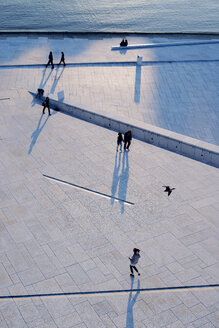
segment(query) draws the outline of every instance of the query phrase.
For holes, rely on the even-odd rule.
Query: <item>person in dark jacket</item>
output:
[[[123,138],[122,133],[119,132],[118,134],[117,141],[117,153],[118,151],[119,145],[120,147],[120,152],[122,152],[122,146]]]
[[[44,105],[43,110],[43,114],[45,114],[45,109],[48,108],[49,117],[51,115],[50,110],[50,104],[49,97],[46,97],[45,101],[43,103],[43,107]]]
[[[133,256],[130,258],[129,256],[130,264],[130,269],[131,273],[130,276],[134,277],[134,275],[133,268],[138,274],[139,277],[140,275],[140,274],[137,268],[136,269],[136,264],[137,264],[140,258],[140,249],[134,248],[133,251]]]
[[[46,65],[47,68],[50,63],[52,65],[52,69],[54,69],[53,59],[53,55],[51,51],[50,51],[49,55],[48,59],[49,57],[48,63]]]
[[[128,130],[124,135],[124,150],[129,150],[129,146],[130,146],[132,138],[132,134],[131,130]]]
[[[65,67],[66,63],[65,65],[65,59],[64,52],[61,52],[61,59],[58,65],[61,65],[59,64],[63,63]]]

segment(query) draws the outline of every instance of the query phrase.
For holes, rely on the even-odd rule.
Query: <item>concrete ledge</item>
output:
[[[214,145],[167,130],[147,124],[143,122],[136,121],[128,118],[125,122],[123,117],[115,114],[106,116],[94,109],[82,109],[79,104],[72,105],[65,102],[66,103],[50,98],[50,106],[54,109],[68,114],[75,117],[98,125],[114,131],[119,131],[123,133],[130,129],[133,133],[133,137],[137,139],[154,145],[177,153],[213,166],[219,168],[219,146]],[[29,91],[32,96],[36,98],[36,93]],[[39,101],[44,101],[46,97],[41,97]]]
[[[136,44],[125,46],[114,46],[110,49],[113,50],[122,50],[134,49],[138,49],[157,48],[164,47],[183,46],[199,45],[208,44],[219,44],[219,40],[213,40],[215,41],[210,40],[212,41],[203,41],[181,42],[165,43],[147,44]]]

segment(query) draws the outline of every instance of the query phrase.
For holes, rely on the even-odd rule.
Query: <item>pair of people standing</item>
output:
[[[132,134],[131,130],[129,130],[124,134],[124,138],[123,139],[122,133],[119,132],[118,134],[117,141],[117,152],[120,145],[120,150],[122,153],[122,142],[124,142],[124,150],[129,150],[129,147],[131,143],[132,138]]]
[[[47,68],[50,63],[52,65],[52,69],[54,69],[53,56],[53,55],[52,51],[50,51],[49,55],[48,59],[49,57],[48,63],[46,65]],[[66,63],[65,65],[65,59],[64,52],[61,52],[61,57],[60,61],[58,65],[60,65],[62,62],[65,67]]]

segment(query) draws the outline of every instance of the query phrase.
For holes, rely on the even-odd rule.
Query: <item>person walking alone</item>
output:
[[[117,153],[118,151],[119,145],[120,147],[120,152],[122,152],[122,146],[123,138],[122,133],[119,132],[118,134],[117,141]]]
[[[136,269],[136,264],[137,264],[140,258],[140,249],[134,248],[133,251],[134,254],[133,255],[131,258],[129,256],[130,264],[130,269],[131,273],[130,276],[134,277],[134,273],[133,268],[138,274],[139,277],[140,275],[140,274],[137,268]]]
[[[45,114],[45,109],[48,108],[49,117],[51,115],[50,110],[50,104],[49,97],[46,97],[45,101],[43,103],[43,107],[44,105],[43,110],[43,114]]]
[[[47,68],[50,63],[52,65],[52,69],[54,69],[53,59],[53,55],[51,50],[49,54],[49,55],[48,59],[49,57],[48,63],[46,65]]]
[[[124,135],[124,150],[129,150],[129,146],[130,146],[132,138],[132,134],[131,130],[128,130]]]
[[[61,52],[61,57],[60,61],[58,65],[60,65],[62,62],[65,67],[66,63],[65,65],[65,59],[64,52]]]

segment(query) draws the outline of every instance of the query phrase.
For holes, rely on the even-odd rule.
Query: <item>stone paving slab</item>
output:
[[[129,259],[133,246],[142,249],[139,265],[142,277],[134,279],[133,288],[211,284],[218,283],[218,218],[219,180],[218,169],[136,140],[132,142],[129,153],[116,153],[116,133],[53,111],[52,117],[42,116],[42,106],[32,103],[32,98],[27,91],[17,88],[7,88],[2,83],[0,96],[10,96],[9,102],[0,102],[0,284],[0,295],[47,293],[118,289],[128,289],[133,286],[129,276]],[[0,301],[0,327],[75,327],[80,328],[107,327],[214,327],[218,327],[218,291],[213,289],[168,293],[137,293],[76,297],[30,298]],[[136,206],[130,206],[45,179],[42,174],[46,174],[92,189],[134,202]],[[163,191],[163,184],[169,184],[177,189],[168,197]]]

